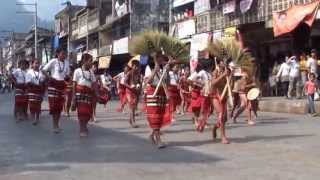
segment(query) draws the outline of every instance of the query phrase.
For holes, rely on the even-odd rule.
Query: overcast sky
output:
[[[67,0],[37,0],[38,3],[38,5],[39,17],[43,19],[49,20],[53,20],[56,13],[64,7],[64,6],[60,4],[64,2]],[[84,5],[86,4],[86,0],[71,0],[72,4],[79,5]],[[21,2],[26,3],[34,3],[36,0],[20,0]],[[3,1],[15,1],[13,0],[0,0]],[[30,9],[31,10],[33,8],[28,7],[28,9]],[[26,7],[27,9],[27,6]]]

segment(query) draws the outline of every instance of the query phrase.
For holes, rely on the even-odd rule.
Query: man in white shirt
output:
[[[286,61],[282,63],[279,70],[277,74],[277,78],[278,82],[280,80],[282,88],[283,93],[285,97],[287,97],[289,82],[289,76],[290,70],[289,59],[290,58],[286,57]]]
[[[316,76],[317,78],[318,76],[317,57],[317,53],[315,49],[312,49],[311,52],[311,57],[308,58],[307,63],[308,72],[310,73],[314,73]]]
[[[290,63],[289,81],[289,83],[288,98],[290,99],[292,98],[292,94],[295,87],[296,94],[296,98],[300,99],[301,95],[300,91],[301,81],[300,66],[297,60],[296,56],[293,56],[289,59]]]

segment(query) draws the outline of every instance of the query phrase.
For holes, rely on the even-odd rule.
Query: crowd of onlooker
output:
[[[319,85],[320,65],[320,61],[317,56],[317,52],[314,48],[309,54],[303,53],[299,55],[286,56],[282,63],[276,63],[270,73],[269,78],[269,85],[271,96],[285,96],[285,98],[290,99],[296,98],[300,100],[303,96],[308,98],[309,109],[310,113],[315,114],[314,101],[319,99]]]
[[[0,74],[0,93],[6,93],[6,92],[10,93],[12,89],[12,84],[10,80],[9,79],[9,75],[7,74]]]

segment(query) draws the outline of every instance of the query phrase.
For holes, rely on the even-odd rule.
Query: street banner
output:
[[[223,14],[227,14],[235,12],[236,5],[236,1],[234,0],[230,0],[232,1],[227,2],[224,4],[223,5]]]
[[[178,36],[180,39],[185,38],[191,35],[195,34],[196,30],[195,29],[196,25],[195,27],[195,21],[193,19],[189,19],[191,20],[187,20],[179,23],[177,25]]]
[[[197,0],[196,2],[195,0],[194,9],[194,14],[197,15],[207,11],[211,9],[210,4],[210,0]]]
[[[236,27],[231,27],[224,29],[224,31],[222,39],[231,39],[229,38],[234,39],[236,38]]]
[[[111,56],[102,56],[104,57],[99,57],[98,69],[108,69],[110,66],[111,60]]]
[[[195,0],[174,0],[173,3],[173,7],[178,7],[183,5],[194,1]]]
[[[247,12],[249,9],[250,11],[250,9],[252,5],[253,0],[241,0],[240,3],[240,10],[242,14],[243,12],[243,14]]]
[[[273,13],[273,27],[274,35],[275,37],[292,32],[300,23],[304,23],[311,27],[315,19],[319,6],[320,1],[316,1],[314,2],[302,5],[292,5],[289,9],[279,12],[277,12]]]
[[[128,43],[129,39],[130,38],[126,37],[118,40],[113,41],[113,54],[124,54],[128,53]]]

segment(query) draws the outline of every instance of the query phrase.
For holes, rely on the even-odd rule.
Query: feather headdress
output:
[[[154,56],[156,54],[163,54],[166,56],[170,56],[180,62],[188,62],[189,60],[189,54],[188,45],[184,43],[183,44],[180,40],[170,36],[162,32],[156,31],[145,31],[135,36],[130,40],[129,47],[129,52],[133,55],[139,54],[146,55]]]

